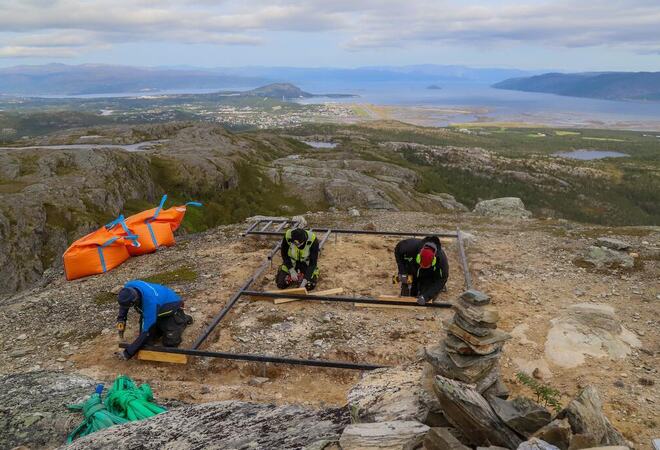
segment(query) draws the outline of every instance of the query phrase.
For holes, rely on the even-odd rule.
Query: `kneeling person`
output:
[[[307,288],[307,290],[313,290],[318,280],[319,272],[318,267],[319,243],[314,233],[297,227],[296,229],[287,231],[283,238],[281,246],[281,254],[283,263],[278,272],[276,278],[276,284],[279,289],[284,289],[296,285]]]
[[[182,308],[183,304],[179,296],[172,290],[164,286],[139,280],[134,280],[125,284],[118,294],[119,311],[117,319],[117,329],[122,339],[129,311],[132,306],[140,315],[140,334],[124,351],[115,353],[121,359],[130,359],[146,344],[153,344],[162,337],[162,345],[168,347],[176,347],[181,343],[183,330],[193,321],[192,317],[185,314]]]
[[[421,305],[433,300],[445,287],[448,277],[448,263],[446,255],[442,249],[439,238],[435,236],[430,236],[423,239],[408,239],[400,241],[395,248],[395,258],[398,266],[399,280],[401,284],[401,296],[408,296],[417,297],[417,303]]]

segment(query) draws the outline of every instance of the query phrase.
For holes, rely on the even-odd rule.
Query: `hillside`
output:
[[[572,74],[550,73],[528,77],[508,79],[494,84],[493,87],[500,89],[548,93],[566,96],[583,97],[613,100],[637,100],[660,101],[660,72],[610,72],[606,73],[576,73]]]
[[[25,141],[33,147],[0,149],[0,280],[5,292],[20,290],[38,281],[45,270],[61,265],[61,254],[74,239],[122,214],[129,214],[153,206],[165,192],[172,203],[198,200],[206,204],[203,212],[191,213],[183,224],[188,233],[241,220],[253,214],[291,214],[311,210],[352,208],[398,211],[463,211],[475,206],[479,200],[510,196],[520,197],[535,215],[611,225],[657,225],[660,221],[656,142],[636,133],[610,134],[591,130],[564,132],[551,136],[529,138],[530,130],[512,130],[499,134],[467,134],[450,129],[425,129],[401,123],[374,123],[359,126],[313,125],[287,130],[233,133],[216,124],[173,123],[161,125],[117,126],[71,129]],[[589,139],[598,139],[598,146],[615,149],[623,146],[630,156],[624,160],[577,161],[553,157],[551,152],[578,147]],[[300,142],[304,139],[337,143],[337,147],[318,150]],[[142,142],[149,144],[139,152],[103,146],[133,144]],[[25,240],[26,229],[30,229],[33,237]],[[65,145],[47,149],[46,145]]]

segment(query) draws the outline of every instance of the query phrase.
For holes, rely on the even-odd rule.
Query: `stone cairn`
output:
[[[492,396],[508,398],[508,390],[501,379],[498,363],[504,342],[512,337],[496,328],[499,317],[497,309],[491,304],[490,297],[484,293],[476,290],[467,290],[462,294],[453,307],[455,314],[445,325],[448,331],[447,338],[438,345],[426,349],[426,361],[432,366],[433,374],[475,385],[477,391],[486,397]]]

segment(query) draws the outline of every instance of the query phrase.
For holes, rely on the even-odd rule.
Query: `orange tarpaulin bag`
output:
[[[63,256],[66,278],[72,280],[91,275],[104,273],[118,266],[130,257],[128,249],[129,242],[137,237],[128,235],[119,237],[112,229],[105,226],[75,241],[65,252]]]
[[[201,203],[195,202],[189,202],[184,205],[172,207],[164,210],[163,206],[168,196],[164,194],[158,207],[138,213],[125,219],[126,225],[130,231],[130,234],[137,235],[139,245],[129,247],[128,250],[131,256],[135,256],[154,252],[160,247],[168,247],[174,245],[175,242],[174,233],[179,227],[185,215],[188,206],[201,206]]]

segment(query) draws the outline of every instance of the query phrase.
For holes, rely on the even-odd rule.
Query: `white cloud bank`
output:
[[[564,0],[525,0],[521,2],[505,0],[459,1],[427,0],[241,0],[0,0],[0,57],[69,57],[115,44],[140,42],[227,45],[260,45],[266,43],[264,36],[268,32],[335,33],[343,48],[356,51],[395,46],[410,46],[421,42],[480,47],[497,45],[540,45],[550,47],[611,47],[642,54],[660,54],[660,0],[586,0],[581,2]]]

